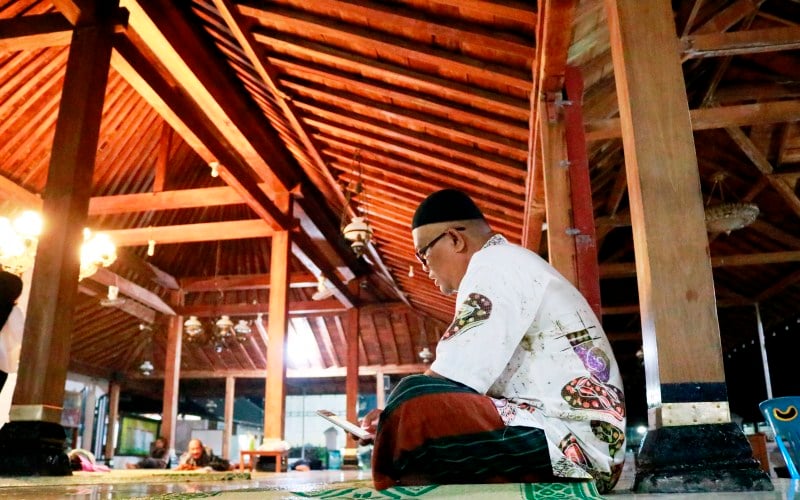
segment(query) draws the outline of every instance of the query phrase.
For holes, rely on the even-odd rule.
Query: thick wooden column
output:
[[[172,457],[175,453],[175,438],[177,422],[180,373],[180,364],[182,352],[183,316],[178,315],[169,317],[168,323],[165,359],[161,434],[167,441],[167,447]],[[183,292],[175,292],[172,303],[183,305]]]
[[[109,385],[109,405],[108,418],[106,430],[106,441],[104,449],[104,455],[106,459],[110,461],[114,456],[114,449],[119,411],[119,406],[121,387],[119,381],[112,381]]]
[[[289,264],[292,244],[290,231],[276,231],[272,238],[270,261],[270,284],[268,325],[269,345],[267,351],[267,372],[265,396],[264,437],[283,439],[285,423],[286,371],[286,343],[288,328],[288,317]],[[288,194],[280,200],[284,213],[292,214],[292,199]]]
[[[548,255],[549,261],[564,277],[577,286],[577,273],[575,265],[575,249],[572,231],[570,183],[564,124],[561,108],[555,101],[540,103],[539,109],[541,156],[543,164],[547,230]]]
[[[640,450],[635,487],[639,491],[670,492],[761,489],[770,483],[763,473],[750,468],[745,457],[753,458],[746,439],[730,421],[702,196],[685,86],[678,55],[676,31],[670,0],[606,0],[623,138],[639,292],[650,429]]]
[[[60,422],[68,364],[79,269],[79,250],[86,220],[111,53],[114,24],[112,17],[117,10],[118,1],[96,1],[91,9],[86,9],[72,35],[43,201],[44,228],[38,246],[31,286],[30,303],[34,305],[27,312],[19,371],[10,414],[11,422],[0,431],[0,474],[35,473],[53,475],[71,475],[63,444],[55,440],[65,434]]]
[[[360,312],[358,306],[348,310],[346,329],[347,350],[345,387],[346,393],[346,419],[351,422],[357,422],[358,396],[359,350],[358,346],[359,340],[359,330]],[[350,434],[346,433],[346,442],[343,460],[343,467],[348,468],[358,467],[358,460],[356,454],[357,442]]]
[[[222,449],[222,456],[227,459],[231,459],[231,442],[233,433],[234,417],[235,387],[235,378],[232,376],[227,376],[226,379],[224,408],[224,427]]]

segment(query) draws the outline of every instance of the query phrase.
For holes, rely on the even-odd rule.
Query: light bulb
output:
[[[219,166],[219,162],[215,161],[213,161],[209,163],[209,165],[211,169],[211,176],[215,178],[219,176],[219,172],[218,170]]]
[[[152,257],[154,254],[156,241],[153,239],[149,239],[148,242],[147,255]]]

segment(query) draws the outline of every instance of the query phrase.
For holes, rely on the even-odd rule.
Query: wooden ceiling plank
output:
[[[298,107],[308,112],[310,116],[306,119],[308,123],[320,127],[321,120],[325,120],[329,123],[371,134],[375,136],[420,148],[435,153],[472,163],[503,176],[522,179],[524,172],[522,167],[524,159],[519,150],[509,158],[480,150],[472,144],[464,144],[454,142],[448,138],[441,138],[427,132],[423,133],[415,131],[413,126],[398,126],[344,110],[335,110],[328,106],[324,108],[303,102],[298,102]],[[476,140],[472,143],[482,143],[486,146],[486,141]]]
[[[479,0],[431,0],[432,3],[446,5],[460,9],[471,10],[482,13],[488,13],[499,18],[525,23],[532,29],[536,27],[537,17],[532,3],[509,0],[499,3],[495,1]]]
[[[800,115],[800,100],[788,101],[764,102],[752,104],[704,108],[690,110],[693,131],[740,126],[796,121]],[[618,118],[599,120],[586,123],[586,142],[621,137],[620,123]]]
[[[783,292],[787,288],[800,283],[800,271],[794,271],[796,272],[790,273],[767,288],[763,290],[753,299],[756,303],[763,302]]]
[[[325,66],[337,67],[365,77],[421,91],[445,100],[450,100],[489,111],[499,115],[507,115],[516,120],[526,120],[528,112],[525,101],[509,97],[498,93],[405,68],[394,64],[377,61],[312,42],[295,40],[286,40],[255,31],[254,36],[257,41],[285,52],[308,57],[316,61],[325,61]]]
[[[240,10],[244,14],[255,18],[269,26],[275,24],[291,27],[300,32],[314,33],[318,36],[332,40],[342,40],[352,47],[360,47],[373,53],[381,54],[391,54],[438,68],[450,73],[467,75],[467,80],[480,79],[496,82],[524,92],[530,92],[532,86],[529,75],[522,71],[436,48],[407,40],[401,37],[358,27],[329,19],[325,19],[302,12],[272,6],[267,10],[242,6]]]
[[[715,57],[792,50],[800,48],[800,27],[783,27],[775,28],[687,36],[681,39],[682,52],[685,58],[696,58]]]
[[[468,145],[479,144],[491,151],[496,151],[520,161],[525,159],[528,150],[525,144],[491,132],[476,129],[416,111],[400,109],[396,106],[370,100],[334,89],[327,90],[318,85],[305,85],[290,81],[284,80],[284,85],[304,95],[323,101],[348,113],[357,113],[385,123],[387,128],[393,128],[393,124],[400,123],[403,129],[417,130],[422,129],[429,133],[435,132],[436,136],[448,139],[452,137]],[[320,108],[305,102],[303,108],[313,111]]]
[[[330,361],[329,366],[339,367],[344,365],[340,361],[333,346],[330,333],[327,326],[325,319],[321,317],[314,318],[315,328],[311,328],[318,334],[317,340],[318,344],[322,346],[322,352]]]
[[[7,200],[19,205],[27,209],[38,211],[42,210],[43,203],[40,196],[31,192],[2,175],[0,175],[0,200]]]
[[[305,169],[309,177],[316,180],[326,198],[333,200],[338,200],[339,204],[345,205],[344,197],[326,165],[322,159],[316,146],[311,140],[302,123],[298,118],[298,114],[293,105],[277,84],[276,70],[267,64],[268,60],[263,51],[263,46],[258,44],[246,25],[245,20],[230,0],[213,0],[218,12],[246,55],[255,70],[274,95],[276,104],[280,107],[295,133],[305,148],[304,154],[308,155],[315,168]]]
[[[276,228],[291,225],[286,216],[281,212],[253,179],[249,164],[234,149],[208,122],[209,117],[203,114],[196,103],[188,100],[186,95],[177,91],[174,83],[167,80],[153,69],[153,62],[144,56],[151,53],[133,29],[126,31],[126,38],[117,40],[115,48],[122,56],[117,58],[112,53],[112,66],[126,78],[132,85],[206,161],[219,161],[224,164],[224,168],[220,168],[220,176],[234,189],[253,211]],[[193,123],[192,129],[188,127],[186,123]]]
[[[275,231],[262,219],[216,222],[140,228],[108,230],[102,231],[108,235],[117,246],[133,246],[146,245],[151,238],[158,244],[197,242],[250,238],[271,237]]]
[[[448,40],[452,43],[464,43],[486,48],[495,52],[519,57],[524,54],[528,54],[527,59],[530,66],[534,57],[534,48],[531,43],[519,37],[503,36],[497,32],[485,29],[475,24],[469,24],[452,19],[446,24],[442,22],[432,22],[430,17],[423,16],[414,11],[398,5],[384,6],[378,3],[355,0],[342,1],[334,0],[315,0],[315,8],[329,9],[344,15],[371,20],[378,19],[383,24],[392,26],[399,30],[406,31],[420,32],[431,38]]]
[[[140,35],[140,39],[162,62],[176,81],[200,107],[222,136],[240,153],[247,164],[277,192],[288,192],[294,185],[292,163],[274,131],[263,128],[263,118],[257,118],[253,106],[246,102],[239,90],[227,84],[217,76],[225,73],[218,58],[204,50],[205,45],[188,23],[169,2],[158,0],[122,0],[120,5],[130,10],[130,25]]]
[[[517,125],[505,117],[494,116],[475,108],[468,108],[428,97],[424,94],[394,86],[374,84],[362,78],[358,80],[346,73],[330,68],[323,68],[305,65],[300,61],[292,61],[286,58],[269,57],[269,61],[294,78],[327,85],[332,88],[344,87],[352,91],[383,98],[405,108],[421,109],[453,120],[460,123],[468,123],[473,126],[511,138],[517,141],[525,141],[528,134],[526,124],[520,121]]]
[[[202,276],[194,277],[184,277],[179,280],[180,288],[186,293],[217,291],[221,290],[226,291],[260,289],[270,289],[270,278],[269,274],[261,274],[223,275],[215,277]],[[292,272],[289,277],[289,284],[290,288],[301,288],[316,287],[318,283],[316,278],[312,273],[306,272]]]
[[[306,122],[335,137],[350,140],[380,150],[393,153],[413,161],[426,163],[440,168],[453,174],[465,176],[473,179],[478,171],[464,163],[454,161],[443,154],[426,151],[419,147],[405,145],[389,141],[374,134],[349,127],[345,128],[340,124],[307,117]],[[489,175],[482,173],[481,177],[488,181],[488,185],[500,190],[505,190],[515,193],[522,194],[525,186],[519,181],[515,182],[503,179],[495,175]],[[516,177],[524,176],[524,171],[520,168]]]

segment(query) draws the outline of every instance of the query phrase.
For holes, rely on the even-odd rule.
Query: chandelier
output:
[[[217,353],[221,353],[225,348],[229,348],[238,343],[245,343],[252,333],[252,328],[247,320],[241,319],[235,324],[230,316],[222,314],[216,320],[212,320],[205,325],[195,314],[185,320],[183,327],[184,340],[188,343],[200,346],[210,344]],[[215,284],[219,273],[221,254],[221,243],[217,241],[214,275]],[[220,288],[217,303],[217,308],[223,303],[224,293]]]
[[[238,343],[245,343],[252,333],[252,328],[247,320],[241,319],[235,324],[228,315],[222,315],[217,319],[204,322],[200,320],[198,316],[192,315],[183,324],[184,341],[190,344],[201,346],[206,345],[212,346],[216,353],[220,353]]]
[[[22,274],[33,267],[43,223],[40,215],[33,211],[25,211],[12,221],[6,217],[0,217],[0,265],[3,269],[16,274]],[[115,261],[117,256],[115,245],[105,233],[94,233],[86,227],[83,233],[84,240],[80,250],[80,263],[79,280],[92,275],[101,267],[107,267]]]
[[[728,172],[720,171],[713,174],[711,178],[713,182],[705,208],[705,219],[707,231],[711,233],[717,233],[722,232],[729,234],[731,231],[743,228],[753,223],[758,216],[760,211],[758,206],[752,203],[730,202],[725,202],[723,190],[723,183],[728,176]],[[711,198],[716,190],[719,190],[720,202],[711,204]]]
[[[138,369],[143,376],[149,376],[154,372],[155,368],[152,362],[153,354],[153,326],[143,323],[139,323],[139,330],[146,336],[143,360]]]

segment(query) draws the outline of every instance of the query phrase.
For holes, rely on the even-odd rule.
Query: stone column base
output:
[[[774,489],[768,476],[753,457],[753,453],[748,441],[738,425],[730,423],[662,427],[648,432],[643,440],[636,458],[636,472],[633,489],[637,493],[681,493],[727,491],[770,491]]]
[[[356,470],[359,468],[357,450],[356,448],[345,448],[344,453],[342,459],[342,470]]]
[[[62,425],[49,422],[37,421],[12,421],[5,424],[0,430],[0,476],[65,476],[72,475],[69,459],[66,453],[66,434]]]

